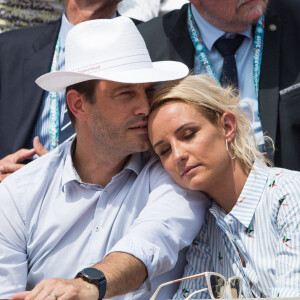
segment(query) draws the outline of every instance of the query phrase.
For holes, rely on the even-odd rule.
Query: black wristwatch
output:
[[[105,295],[106,291],[106,279],[102,271],[99,270],[95,268],[85,268],[76,275],[75,278],[81,278],[86,281],[90,283],[95,284],[98,288],[99,292],[99,296],[98,300],[102,300]]]

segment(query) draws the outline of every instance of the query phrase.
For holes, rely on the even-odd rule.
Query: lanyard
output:
[[[59,93],[57,92],[51,92],[49,93],[50,103],[50,125],[49,129],[50,137],[50,150],[52,150],[56,148],[58,144],[59,138],[59,116],[60,112],[59,105]],[[51,68],[51,72],[58,71],[59,67],[59,63],[58,62],[59,58],[60,46],[60,37],[59,35],[56,43],[54,55]]]
[[[203,42],[197,25],[191,11],[191,5],[189,5],[188,10],[188,20],[187,22],[190,36],[194,45],[196,54],[197,54],[204,69],[208,76],[213,79],[220,85],[219,80],[212,65],[207,53],[206,48]],[[258,99],[259,84],[261,64],[263,46],[264,28],[264,15],[257,22],[254,40],[253,49],[254,54],[253,57],[253,75],[255,88],[257,99]]]

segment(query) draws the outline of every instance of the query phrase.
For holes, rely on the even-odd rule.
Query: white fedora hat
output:
[[[183,63],[171,61],[152,62],[144,41],[141,35],[131,19],[124,17],[118,17],[113,19],[108,19],[94,20],[83,22],[73,27],[67,35],[65,49],[65,71],[50,72],[39,77],[36,82],[40,87],[48,91],[64,91],[67,86],[89,80],[100,79],[124,83],[140,83],[164,81],[178,79],[186,76],[189,72],[187,66]]]

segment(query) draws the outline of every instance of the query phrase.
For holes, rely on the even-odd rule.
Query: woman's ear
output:
[[[66,100],[69,108],[70,110],[77,119],[81,120],[85,120],[86,118],[85,103],[83,94],[81,94],[77,91],[73,89],[72,89],[70,90],[69,90],[66,96]]]
[[[235,115],[230,112],[224,112],[222,116],[221,117],[221,124],[222,124],[225,136],[225,139],[227,139],[229,143],[230,142],[232,141],[236,134],[236,129],[237,123]]]

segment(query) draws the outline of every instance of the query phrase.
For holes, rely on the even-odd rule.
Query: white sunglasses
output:
[[[212,272],[205,272],[201,273],[182,278],[167,282],[160,285],[158,287],[150,299],[151,300],[155,300],[156,297],[161,288],[170,284],[192,279],[198,278],[205,277],[208,287],[203,289],[197,290],[190,294],[185,300],[188,300],[195,295],[199,293],[204,291],[208,291],[210,295],[211,299],[222,299],[225,294],[225,290],[229,299],[237,299],[241,298],[241,291],[242,279],[239,277],[232,277],[227,280],[224,276],[218,273]]]

